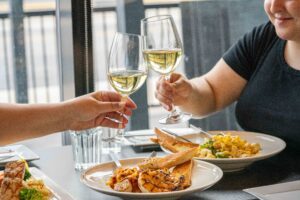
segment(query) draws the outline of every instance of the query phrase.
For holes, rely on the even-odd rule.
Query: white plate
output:
[[[48,187],[53,194],[54,196],[50,199],[53,200],[73,200],[74,198],[51,179],[47,176],[41,171],[38,169],[34,167],[30,167],[30,171],[33,177],[37,179],[42,179],[47,187]]]
[[[259,143],[261,147],[261,151],[258,154],[251,157],[241,158],[224,158],[220,159],[212,158],[202,158],[194,157],[197,159],[209,162],[214,164],[218,166],[225,172],[231,172],[243,170],[243,169],[251,164],[256,161],[268,158],[277,154],[283,150],[286,146],[285,142],[281,139],[273,136],[259,133],[242,131],[221,131],[225,133],[229,132],[233,135],[237,135],[244,139],[250,143]],[[186,138],[193,142],[201,144],[204,140],[201,134],[197,133],[182,136]],[[161,148],[167,153],[172,153],[172,152],[162,147]],[[215,133],[212,130],[211,133]]]
[[[169,192],[153,193],[139,193],[121,192],[113,191],[110,187],[106,185],[106,182],[112,174],[115,167],[115,164],[112,162],[105,163],[97,165],[88,169],[82,173],[80,179],[84,184],[93,189],[102,193],[123,198],[132,199],[175,199],[187,194],[189,194],[198,191],[202,191],[210,187],[216,183],[221,179],[223,174],[222,170],[218,167],[212,164],[198,160],[194,160],[194,165],[192,173],[192,183],[190,187],[184,190],[178,191]],[[124,167],[132,167],[138,165],[136,164],[140,162],[145,158],[131,158],[133,159],[120,160],[120,161]]]
[[[300,181],[292,181],[294,182],[289,182],[271,185],[246,189],[244,191],[249,193],[253,195],[262,200],[280,200],[284,199],[289,200],[299,200],[300,192]]]
[[[27,147],[23,145],[10,145],[12,146],[8,146],[0,147],[0,152],[4,152],[8,150],[12,150],[12,152],[10,153],[6,153],[0,154],[0,167],[3,166],[5,166],[6,163],[11,161],[15,161],[20,159],[20,157],[24,158],[26,161],[30,161],[39,159],[39,156]],[[15,155],[7,159],[1,159],[1,154],[4,155],[9,155],[7,154]]]
[[[53,196],[51,199],[52,200],[73,200],[74,198],[69,194],[65,191],[57,184],[47,176],[41,171],[37,168],[33,167],[30,167],[30,172],[31,174],[34,178],[39,180],[39,179],[43,180],[43,181],[49,190],[52,192]]]

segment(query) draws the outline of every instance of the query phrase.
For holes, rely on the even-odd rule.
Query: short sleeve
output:
[[[269,46],[276,35],[275,29],[272,24],[269,22],[254,28],[251,32],[247,33],[236,43],[228,50],[227,50],[223,56],[224,61],[237,73],[241,76],[247,80],[249,80],[251,76],[255,70],[259,62]]]

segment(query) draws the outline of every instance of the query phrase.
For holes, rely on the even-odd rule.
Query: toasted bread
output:
[[[170,168],[183,163],[187,161],[192,159],[198,151],[198,148],[191,148],[191,149],[168,155],[164,157],[157,157],[145,159],[142,163],[138,164],[139,168],[143,170],[144,169],[157,169]]]
[[[173,175],[176,177],[184,176],[184,179],[182,183],[181,182],[181,187],[184,189],[190,186],[191,184],[191,180],[193,165],[193,160],[189,160],[189,161],[183,163],[179,165],[178,165],[173,169],[172,174]]]
[[[158,143],[163,147],[169,150],[174,153],[183,151],[197,147],[199,147],[199,144],[186,142],[181,141],[172,136],[165,132],[157,128],[154,129],[156,136],[157,134]]]

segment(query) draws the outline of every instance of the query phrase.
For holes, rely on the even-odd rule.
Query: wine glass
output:
[[[170,78],[170,75],[175,69],[179,63],[182,58],[183,52],[183,48],[182,43],[172,16],[168,15],[160,15],[158,16],[149,17],[141,20],[141,33],[145,38],[143,48],[143,52],[144,58],[148,66],[163,76],[168,82]],[[159,123],[164,124],[175,124],[183,122],[188,120],[191,118],[191,114],[181,112],[172,105],[172,111],[168,116],[163,118],[159,120]]]
[[[107,70],[107,74],[109,81],[111,85],[118,93],[122,95],[122,101],[126,101],[126,98],[131,94],[138,90],[142,86],[145,81],[147,77],[148,72],[148,68],[144,61],[142,52],[142,48],[144,37],[139,35],[133,34],[121,33],[117,32],[114,37],[110,51],[108,62]],[[123,141],[124,131],[121,126],[123,125],[121,121],[116,137],[112,139],[119,142]]]

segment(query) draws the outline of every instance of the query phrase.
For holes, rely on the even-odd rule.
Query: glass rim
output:
[[[130,36],[141,37],[141,38],[145,37],[145,36],[138,34],[131,33],[121,32],[117,31],[116,33],[115,31],[115,35],[125,35]]]
[[[141,19],[141,22],[155,22],[161,20],[165,20],[169,19],[173,20],[173,19],[172,15],[154,15],[156,16],[152,16]]]

